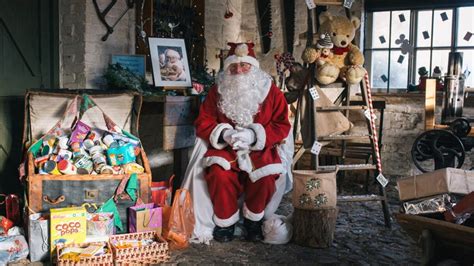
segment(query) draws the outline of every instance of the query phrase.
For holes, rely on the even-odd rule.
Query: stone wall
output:
[[[107,41],[100,40],[106,32],[105,26],[100,22],[92,1],[70,0],[60,1],[60,52],[61,56],[60,61],[60,87],[77,88],[97,88],[105,83],[101,78],[113,54],[134,54],[135,37],[135,13],[134,9],[128,11],[118,23],[115,27],[113,34],[109,35]],[[107,15],[106,20],[110,26],[114,24],[126,8],[126,1],[118,1]],[[105,8],[110,1],[103,0],[99,0],[98,3],[101,10]]]
[[[421,133],[425,132],[424,126],[425,122],[424,115],[425,110],[423,105],[425,100],[424,95],[418,94],[414,95],[395,95],[375,96],[373,100],[385,100],[386,106],[384,113],[382,140],[382,147],[381,151],[383,171],[387,176],[407,176],[421,173],[415,166],[412,160],[411,153],[412,146],[415,140]],[[352,121],[356,126],[353,130],[354,133],[358,133],[367,132],[365,121],[365,116],[351,112],[350,116]],[[474,153],[468,152],[462,169],[469,169],[472,165],[474,158]],[[441,107],[441,97],[438,96],[436,110],[437,124],[439,122]],[[464,116],[469,117],[474,117],[474,108],[467,106],[464,109]],[[376,122],[379,126],[380,113],[376,113],[377,118]]]
[[[224,19],[224,14],[226,10],[226,2],[218,0],[206,0],[205,26],[206,48],[206,55],[209,69],[219,71],[219,60],[216,56],[220,49],[227,49],[226,42],[237,42],[252,41],[256,44],[255,48],[256,56],[260,63],[262,69],[275,76],[276,72],[274,58],[275,54],[284,52],[283,23],[283,2],[279,0],[271,0],[272,24],[272,38],[270,51],[264,55],[261,51],[261,39],[262,33],[258,30],[256,0],[233,0],[229,1],[234,16],[229,19]],[[295,26],[293,54],[297,61],[301,61],[300,57],[306,45],[306,39],[298,37],[307,30],[307,7],[305,1],[295,1]],[[356,1],[351,10],[357,17],[361,18],[363,4],[362,1]],[[345,16],[345,12],[343,8],[333,6],[328,9],[333,15],[338,15]],[[356,42],[359,43],[360,37],[360,30],[356,35]]]

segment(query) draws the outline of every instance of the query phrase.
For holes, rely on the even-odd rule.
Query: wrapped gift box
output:
[[[440,194],[451,193],[466,195],[474,190],[474,171],[452,168],[444,168],[432,172],[410,177],[404,178],[397,181],[399,192],[399,197],[401,201],[406,201],[408,200],[422,198]]]

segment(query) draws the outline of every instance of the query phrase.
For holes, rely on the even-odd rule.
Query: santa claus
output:
[[[214,227],[212,235],[215,240],[225,242],[233,240],[235,224],[239,221],[240,211],[238,200],[244,194],[242,212],[246,234],[245,238],[250,241],[262,240],[262,223],[266,209],[274,197],[277,190],[276,182],[286,170],[280,157],[279,146],[288,135],[291,127],[288,118],[287,104],[282,93],[273,83],[271,77],[260,69],[254,53],[252,43],[230,44],[229,56],[224,60],[224,71],[218,74],[216,85],[211,89],[201,107],[199,115],[195,123],[198,142],[204,142],[204,148],[195,148],[186,176],[185,187],[191,187],[195,204],[196,221],[195,236],[207,233],[205,229]],[[196,189],[190,180],[200,173],[203,177],[212,206],[212,211],[204,208],[205,201],[196,198]],[[201,159],[202,170],[195,170],[196,162],[198,166]],[[279,191],[280,198],[272,205],[278,205],[282,195]],[[212,212],[212,221],[207,220]]]

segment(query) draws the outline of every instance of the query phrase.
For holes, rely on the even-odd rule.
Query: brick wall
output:
[[[61,71],[60,86],[71,88],[97,88],[104,84],[102,76],[107,66],[110,62],[111,55],[116,54],[133,54],[135,42],[135,13],[134,9],[128,11],[118,23],[115,27],[113,32],[104,43],[101,39],[106,32],[106,28],[100,21],[96,12],[92,1],[70,0],[60,1],[60,40],[61,60],[60,65]],[[126,1],[118,1],[107,15],[106,21],[112,26],[126,8]],[[101,10],[105,8],[110,1],[103,0],[99,0],[98,3]]]
[[[71,88],[84,88],[86,83],[85,74],[84,75],[85,67],[84,61],[85,47],[84,37],[85,29],[85,19],[86,1],[78,0],[64,0],[59,2],[59,7],[60,43],[59,47],[60,51],[60,87]]]

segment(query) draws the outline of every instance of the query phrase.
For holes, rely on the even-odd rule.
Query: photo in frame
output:
[[[153,78],[155,87],[161,86],[166,87],[192,87],[190,72],[184,39],[156,38],[148,38],[153,72]]]

